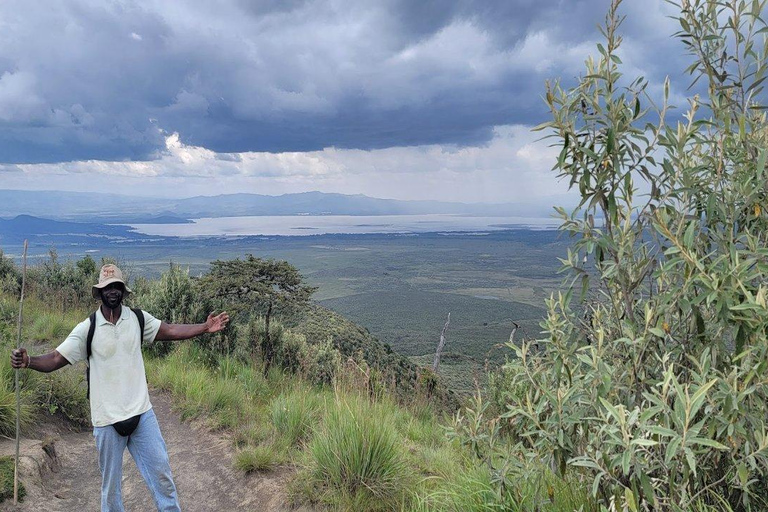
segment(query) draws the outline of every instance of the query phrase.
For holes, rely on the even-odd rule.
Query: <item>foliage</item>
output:
[[[189,268],[184,268],[170,262],[168,271],[163,273],[159,280],[137,279],[136,284],[133,288],[136,296],[134,300],[136,306],[141,308],[168,323],[194,323],[208,315],[205,306],[199,299],[199,294],[189,273]],[[153,343],[148,349],[158,355],[164,355],[171,351],[172,345],[168,343]]]
[[[325,501],[334,502],[342,508],[364,510],[392,510],[403,498],[402,494],[409,472],[396,429],[389,416],[382,415],[377,407],[364,399],[350,397],[331,404],[326,412],[323,429],[316,433],[309,445],[311,478],[324,496]]]
[[[15,469],[14,458],[11,456],[7,456],[3,457],[0,457],[0,503],[4,501],[13,499],[14,493],[14,475]],[[19,501],[23,501],[23,499],[26,495],[26,490],[22,482],[19,480],[18,487],[18,497]]]
[[[304,389],[298,388],[279,396],[272,402],[271,415],[272,421],[275,428],[287,442],[291,446],[304,442],[308,439],[319,417],[319,410],[321,405],[318,395],[309,393]]]
[[[280,463],[273,446],[253,446],[240,451],[236,454],[234,464],[237,469],[246,473],[255,472],[264,472],[272,469]]]
[[[41,394],[40,402],[47,410],[49,414],[61,414],[73,424],[84,428],[90,426],[90,405],[86,395],[86,388],[83,373],[80,368],[68,368],[57,371],[57,373],[40,376],[38,389]]]
[[[133,288],[137,298],[137,306],[148,311],[170,323],[191,323],[197,320],[201,313],[199,305],[200,301],[188,268],[170,262],[167,272],[162,273],[159,280],[150,280],[143,278],[138,278]]]
[[[17,269],[12,260],[4,255],[2,249],[0,249],[0,292],[7,293],[15,296],[20,293],[21,283],[21,272]]]
[[[593,495],[609,510],[691,510],[727,506],[737,510],[758,510],[768,506],[768,416],[765,406],[768,395],[768,308],[768,248],[765,97],[762,84],[766,76],[765,0],[751,2],[704,0],[682,1],[678,36],[695,60],[688,70],[707,90],[691,98],[683,120],[668,125],[669,81],[664,84],[664,101],[656,107],[642,78],[626,83],[621,73],[618,0],[614,0],[602,31],[606,41],[575,88],[565,91],[557,84],[548,84],[546,98],[554,119],[544,125],[562,148],[555,168],[581,193],[581,204],[571,215],[560,209],[564,230],[576,240],[563,263],[574,277],[566,291],[547,300],[546,338],[509,345],[517,355],[496,378],[492,395],[507,412],[463,434],[476,452],[505,429],[520,453],[500,459],[478,452],[499,474],[496,485],[504,489],[516,475],[514,457],[546,462],[560,474],[585,479]],[[576,312],[570,305],[579,289],[587,300]],[[640,196],[638,180],[644,181],[647,194]]]
[[[94,301],[91,292],[92,287],[98,280],[98,269],[95,261],[88,255],[76,262],[70,260],[62,263],[55,248],[50,248],[49,257],[40,264],[28,268],[28,286],[35,295],[48,304],[60,310],[78,307],[93,307]]]
[[[325,343],[310,344],[305,344],[301,346],[299,356],[302,375],[311,383],[319,385],[329,385],[333,383],[341,368],[341,355],[333,346],[329,339]]]
[[[234,313],[248,313],[263,312],[265,324],[263,335],[260,339],[260,348],[264,361],[264,373],[267,374],[275,359],[276,349],[270,330],[270,323],[274,309],[288,310],[306,305],[316,288],[304,284],[303,278],[297,269],[287,262],[270,259],[263,259],[248,255],[245,260],[236,259],[225,261],[219,260],[212,262],[210,272],[203,277],[201,284],[203,293],[212,299],[216,299]]]

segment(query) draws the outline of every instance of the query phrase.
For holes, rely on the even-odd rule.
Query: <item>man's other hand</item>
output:
[[[220,331],[226,327],[229,321],[229,316],[225,311],[216,316],[212,313],[208,315],[206,322],[206,333],[214,333]]]

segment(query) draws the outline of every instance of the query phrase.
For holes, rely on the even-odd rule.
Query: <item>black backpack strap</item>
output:
[[[144,330],[145,324],[145,320],[143,312],[140,308],[131,308],[138,320],[140,328],[140,345],[143,345]]]
[[[95,331],[96,323],[96,312],[94,312],[89,316],[90,324],[86,342],[87,353],[86,370],[87,392],[87,399],[91,398],[90,397],[90,360],[92,353],[92,343]]]
[[[86,370],[87,392],[87,399],[90,399],[90,359],[92,355],[92,345],[96,324],[96,312],[93,312],[90,316],[90,324],[86,342],[87,348],[87,363]],[[143,345],[143,340],[145,323],[145,319],[143,312],[140,308],[131,308],[131,309],[138,319],[140,330],[140,345]]]

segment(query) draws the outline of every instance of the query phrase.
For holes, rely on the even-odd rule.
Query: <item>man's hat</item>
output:
[[[92,286],[92,294],[94,298],[100,298],[100,290],[109,285],[116,282],[123,284],[126,294],[133,293],[128,287],[123,279],[122,271],[114,264],[107,264],[102,267],[100,271],[98,284]]]

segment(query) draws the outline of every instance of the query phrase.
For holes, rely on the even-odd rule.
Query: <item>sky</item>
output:
[[[606,0],[66,0],[58,2],[0,1],[0,189],[71,190],[176,197],[246,192],[274,195],[315,190],[400,199],[435,199],[451,201],[555,203],[566,198],[567,184],[557,180],[551,168],[558,152],[530,128],[549,119],[542,97],[547,78],[573,83],[601,37],[597,29],[609,5]],[[621,55],[626,76],[644,75],[658,91],[666,75],[672,76],[672,97],[683,99],[689,80],[680,73],[689,61],[680,42],[671,37],[677,29],[674,7],[664,0],[624,0]]]

